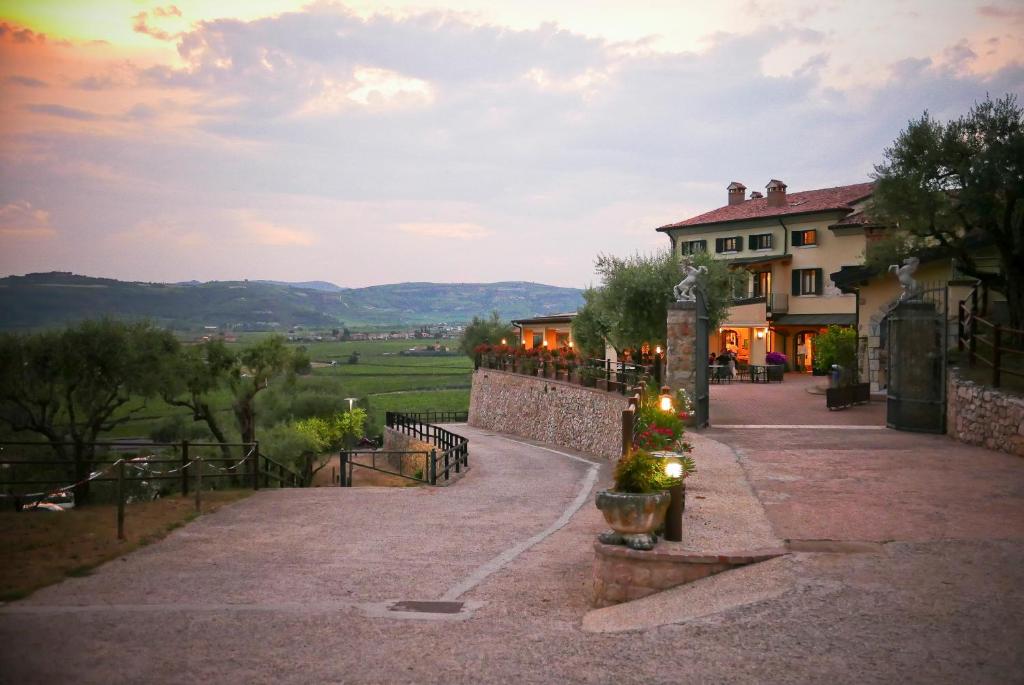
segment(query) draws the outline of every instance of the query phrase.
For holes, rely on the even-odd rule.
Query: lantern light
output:
[[[548,346],[548,341],[546,340],[543,341],[543,346],[546,347]]]
[[[503,345],[507,345],[507,339],[503,338],[501,340],[501,344]]]
[[[765,330],[763,329],[758,329],[756,332],[756,337],[759,339],[763,339],[765,336]]]
[[[660,355],[662,353],[662,349],[660,345],[658,346],[656,346],[655,351],[657,355]]]
[[[676,461],[667,460],[665,466],[665,472],[668,477],[673,478],[680,478],[683,471],[682,464]]]
[[[672,397],[670,393],[670,389],[668,385],[661,387],[661,392],[659,396],[659,409],[665,412],[672,412],[673,408]]]
[[[569,341],[568,345],[570,349],[571,348],[574,348],[574,343],[573,341]]]

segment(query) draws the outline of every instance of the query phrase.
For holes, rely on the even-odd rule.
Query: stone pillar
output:
[[[696,352],[697,308],[696,302],[675,302],[669,304],[667,316],[667,335],[665,383],[673,389],[684,389],[690,398],[696,398],[697,366]]]

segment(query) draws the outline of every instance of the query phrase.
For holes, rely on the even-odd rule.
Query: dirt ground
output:
[[[417,487],[419,483],[399,476],[395,476],[365,468],[353,467],[352,472],[352,487]],[[313,487],[338,487],[340,457],[336,455],[329,459],[324,467],[313,476]],[[355,463],[370,464],[372,459],[368,456],[355,459]],[[410,469],[410,476],[414,473],[416,469]]]
[[[117,540],[116,505],[100,505],[77,508],[61,513],[44,511],[0,512],[0,556],[4,561],[0,566],[0,601],[23,597],[39,588],[59,581],[68,576],[86,575],[96,566],[163,537],[169,532],[195,518],[194,498],[175,495],[154,501],[128,504],[125,511],[125,540]],[[229,503],[237,501],[252,494],[252,490],[203,491],[202,513],[210,513]]]

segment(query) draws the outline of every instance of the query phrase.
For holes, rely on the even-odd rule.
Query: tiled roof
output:
[[[769,207],[767,198],[749,199],[733,205],[727,205],[711,211],[679,222],[659,227],[657,231],[665,231],[669,229],[768,217],[836,210],[852,210],[851,204],[872,195],[873,184],[869,182],[838,187],[791,193],[787,193],[786,205],[782,207]]]
[[[862,226],[875,227],[885,226],[873,218],[870,213],[860,210],[852,213],[844,217],[835,223],[830,225],[829,228],[846,227],[858,227]]]

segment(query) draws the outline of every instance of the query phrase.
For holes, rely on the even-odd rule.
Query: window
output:
[[[771,271],[764,271],[762,272],[757,272],[753,274],[753,297],[765,297],[771,292]]]
[[[691,241],[685,241],[681,242],[681,255],[690,255],[698,253],[702,253],[707,251],[707,240],[693,240]]]
[[[819,268],[812,269],[796,269],[792,271],[792,293],[794,296],[799,295],[821,295],[823,286],[823,270]]]
[[[798,247],[817,246],[816,230],[810,229],[811,230],[797,231],[792,232],[792,240],[791,242],[793,247]]]
[[[773,235],[769,233],[770,234],[764,234],[750,235],[748,238],[748,249],[753,250],[765,250],[772,249],[773,245]]]
[[[716,239],[716,253],[737,252],[741,250],[742,238],[738,236],[736,237],[720,238]]]

